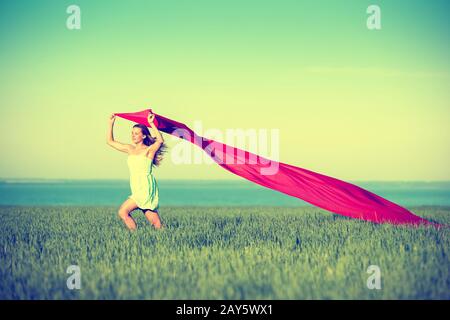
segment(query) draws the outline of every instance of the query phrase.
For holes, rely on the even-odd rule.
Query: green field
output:
[[[379,225],[348,219],[310,207],[297,208],[187,207],[162,207],[161,216],[167,228],[163,230],[154,230],[146,221],[141,212],[135,211],[133,215],[138,220],[138,230],[132,233],[125,229],[117,215],[115,207],[44,207],[0,206],[0,299],[450,299],[450,241],[448,229]],[[422,216],[440,222],[450,223],[450,207],[418,207],[409,209]],[[79,265],[81,272],[81,290],[69,290],[65,283],[70,275],[65,272],[69,265]],[[366,272],[369,265],[378,265],[381,271],[381,290],[368,290],[366,283],[370,275]]]

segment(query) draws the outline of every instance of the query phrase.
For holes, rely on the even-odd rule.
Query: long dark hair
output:
[[[151,136],[149,131],[147,127],[141,124],[136,124],[132,127],[134,128],[136,127],[141,129],[142,133],[147,137],[143,139],[143,143],[148,146],[152,145],[156,140]],[[159,166],[163,158],[163,154],[167,151],[167,147],[165,143],[163,143],[158,150],[157,150],[153,159],[153,165],[158,166]]]

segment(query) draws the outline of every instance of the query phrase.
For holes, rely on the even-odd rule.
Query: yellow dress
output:
[[[139,209],[149,209],[153,211],[157,210],[159,206],[159,196],[157,183],[152,173],[153,161],[146,156],[146,151],[142,154],[135,155],[130,153],[127,160],[130,174],[130,181],[131,195],[128,197],[135,201]]]

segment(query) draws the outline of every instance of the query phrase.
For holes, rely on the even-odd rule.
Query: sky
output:
[[[107,119],[112,112],[131,112],[151,108],[157,113],[191,126],[200,120],[204,129],[279,130],[279,161],[346,180],[418,181],[450,180],[450,144],[449,119],[450,76],[449,1],[427,1],[335,0],[219,1],[140,1],[110,0],[36,1],[0,1],[0,129],[1,139],[0,178],[81,179],[128,179],[127,156],[106,145]],[[169,150],[162,164],[154,172],[157,179],[239,179],[215,164],[175,164],[170,153],[179,142],[164,134]],[[66,26],[67,6],[77,4],[81,10],[81,30],[69,30]],[[368,30],[366,8],[373,3],[381,8],[381,30]],[[119,118],[115,125],[115,139],[130,144],[131,122]]]

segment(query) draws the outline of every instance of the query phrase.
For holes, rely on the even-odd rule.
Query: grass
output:
[[[161,217],[167,226],[166,230],[154,230],[139,211],[134,212],[139,228],[134,234],[126,230],[118,218],[115,207],[42,207],[0,206],[0,299],[446,299],[450,298],[449,256],[450,240],[447,228],[438,230],[431,227],[417,227],[379,225],[343,218],[312,207],[291,208],[179,207],[162,208]],[[410,209],[422,216],[446,223],[450,223],[450,207],[417,207]],[[78,265],[81,270],[81,290],[69,290],[65,284],[69,275],[65,270],[71,265]],[[370,275],[366,272],[369,265],[378,265],[381,271],[381,290],[368,290],[366,283]]]

